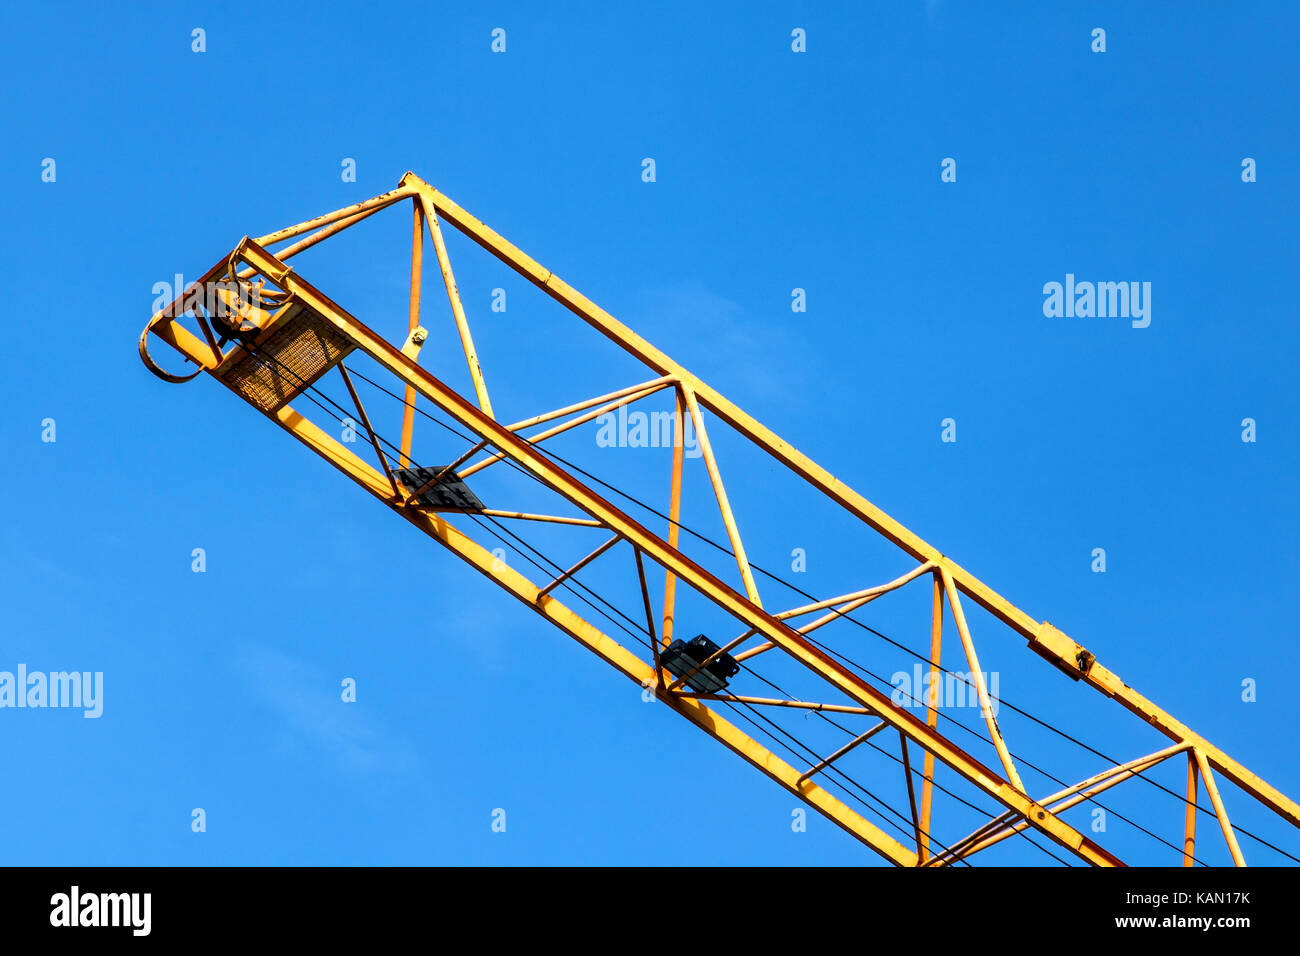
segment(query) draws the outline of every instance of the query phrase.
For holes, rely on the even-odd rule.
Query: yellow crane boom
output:
[[[1215,780],[1220,774],[1294,826],[1300,826],[1300,806],[1132,688],[1078,643],[1047,622],[1036,620],[866,499],[414,174],[408,172],[395,190],[256,239],[246,238],[149,322],[140,338],[140,355],[149,369],[170,383],[209,373],[398,514],[793,794],[895,865],[951,865],[1019,833],[1035,832],[1092,865],[1122,865],[1117,856],[1063,820],[1064,811],[1173,758],[1186,760],[1188,783],[1183,862],[1194,862],[1197,793],[1203,782],[1234,863],[1245,862]],[[509,425],[496,420],[440,224],[462,233],[646,366],[650,379]],[[708,432],[716,424],[732,429],[901,551],[912,565],[892,581],[781,611],[764,607]],[[985,609],[1063,673],[1112,699],[1167,737],[1172,745],[1114,766],[1040,799],[1029,794],[994,714],[963,604],[968,600]],[[946,601],[999,766],[982,763],[940,732],[933,697],[920,718],[810,636],[814,630],[914,581],[930,580],[930,671],[938,674]],[[660,535],[611,501],[588,475],[547,452],[544,441],[610,411],[666,390],[673,395],[675,434],[666,530]],[[408,200],[414,209],[408,338],[398,345],[384,339],[290,268],[288,259],[378,212]],[[911,833],[901,840],[886,832],[819,782],[847,753],[885,730],[897,737],[906,779]],[[501,561],[451,519],[458,515],[603,529],[609,535],[598,548],[550,579],[535,581]],[[560,601],[554,593],[623,542],[630,545],[645,617],[649,654],[633,650]],[[722,716],[717,703],[870,717],[871,726],[837,751],[805,768],[789,762]],[[734,587],[685,552],[680,539],[684,424],[688,419],[696,434],[741,586]],[[474,391],[464,396],[418,363],[426,332],[420,324],[420,284],[425,234],[432,242]],[[502,460],[527,474],[582,513],[576,518],[485,508],[466,487],[464,479]],[[829,699],[750,696],[726,690],[726,677],[708,678],[722,663],[736,667],[772,651],[786,656],[819,682]],[[937,849],[931,831],[935,768],[942,764],[1001,809],[966,837]],[[336,369],[375,457],[355,453],[291,404]],[[692,649],[673,635],[678,587],[688,588],[735,620],[744,633],[724,644]],[[474,443],[450,464],[422,469],[410,458],[416,400],[426,401]],[[404,412],[400,447],[385,449],[353,382],[363,355],[402,393]],[[168,373],[149,353],[150,338],[161,340],[198,368],[190,374]],[[647,565],[664,574],[662,609],[654,611]],[[523,430],[569,418],[527,438]],[[909,747],[921,749],[922,766],[913,767]]]

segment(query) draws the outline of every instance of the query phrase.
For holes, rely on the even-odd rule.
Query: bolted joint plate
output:
[[[1037,631],[1029,640],[1029,647],[1072,679],[1076,681],[1089,675],[1095,662],[1094,655],[1058,629],[1046,622],[1042,622]]]

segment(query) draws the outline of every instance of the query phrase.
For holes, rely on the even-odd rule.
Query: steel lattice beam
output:
[[[937,668],[943,597],[946,593],[972,671],[978,675],[973,640],[961,609],[960,595],[967,596],[1028,640],[1030,648],[1070,676],[1114,699],[1176,742],[1163,756],[1187,750],[1191,799],[1200,770],[1235,862],[1244,863],[1210,769],[1215,769],[1292,824],[1300,827],[1300,806],[1129,687],[1078,644],[1046,622],[1038,622],[823,469],[419,178],[408,172],[396,191],[265,236],[244,241],[200,280],[202,285],[233,274],[264,279],[305,306],[356,349],[373,358],[404,389],[407,405],[402,438],[402,465],[410,448],[410,409],[418,395],[479,440],[457,463],[490,446],[490,455],[472,470],[508,458],[583,512],[582,522],[613,533],[606,543],[557,580],[538,584],[507,566],[440,515],[418,507],[398,488],[349,379],[347,384],[383,470],[364,461],[287,404],[265,413],[298,439],[405,518],[671,707],[894,864],[949,863],[953,857],[931,856],[931,799],[935,764],[942,763],[1003,806],[1006,812],[964,840],[954,853],[967,856],[1029,827],[1093,865],[1119,865],[1118,858],[1062,820],[1059,812],[1157,762],[1147,757],[1121,765],[1039,803],[1027,793],[989,709],[987,691],[977,677],[977,688],[1006,777],[991,770],[938,731],[932,701],[922,721],[803,636],[814,627],[928,572],[935,582],[931,669]],[[676,585],[690,587],[748,628],[729,648],[752,636],[766,643],[748,654],[778,649],[855,705],[825,705],[876,717],[879,725],[821,763],[817,771],[887,725],[900,735],[917,849],[908,849],[816,783],[813,773],[793,767],[718,715],[706,702],[727,697],[689,693],[663,677],[658,652],[671,639]],[[646,365],[657,379],[509,426],[496,422],[438,225],[439,219],[463,233]],[[715,415],[921,564],[893,583],[775,614],[761,605],[721,474],[709,444],[701,410]],[[410,198],[415,208],[410,331],[418,329],[421,225],[428,224],[475,390],[473,402],[418,365],[418,342],[399,348],[378,335],[294,272],[283,259],[394,203]],[[517,430],[575,411],[584,422],[601,402],[628,403],[667,385],[674,387],[676,429],[667,538],[653,533],[557,463],[535,442],[580,423],[577,419],[526,440]],[[653,647],[652,661],[645,661],[557,600],[553,588],[622,539],[632,544]],[[745,590],[734,589],[680,550],[677,531],[681,489],[681,423],[687,417],[695,426]],[[196,311],[203,337],[184,327],[185,294],[153,317],[141,337],[140,352],[149,368],[170,382],[189,379],[164,372],[147,353],[151,333],[232,388],[216,371],[227,367],[201,311]],[[662,567],[666,580],[660,642],[642,564],[642,557]],[[912,790],[908,743],[920,746],[925,757],[919,810]],[[833,612],[800,630],[787,619],[825,607]],[[265,247],[310,233],[275,256]],[[1195,821],[1189,806],[1187,849],[1189,860]],[[516,518],[574,521],[499,511]],[[811,706],[797,701],[769,701],[778,705]]]

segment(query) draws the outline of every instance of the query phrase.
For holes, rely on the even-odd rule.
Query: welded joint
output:
[[[267,268],[260,268],[256,269],[283,289],[287,289],[285,283],[287,279],[293,272],[292,266],[279,262],[279,267],[272,265]],[[231,260],[248,262],[243,253],[253,241],[250,236],[244,236],[231,254]]]

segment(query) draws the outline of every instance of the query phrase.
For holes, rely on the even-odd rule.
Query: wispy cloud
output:
[[[804,316],[790,312],[787,299],[774,306],[783,321],[773,322],[771,314],[758,317],[748,314],[740,304],[693,281],[661,287],[647,292],[638,310],[640,317],[631,323],[671,356],[734,399],[772,394],[789,404],[801,404],[810,392],[810,383],[816,380],[817,356],[798,332]]]
[[[315,667],[268,646],[251,644],[237,662],[252,687],[268,705],[281,714],[285,722],[281,729],[289,736],[336,756],[344,767],[367,772],[400,772],[414,765],[418,759],[405,743],[384,732],[366,712],[363,705],[344,703],[341,699],[341,676],[327,675]]]

